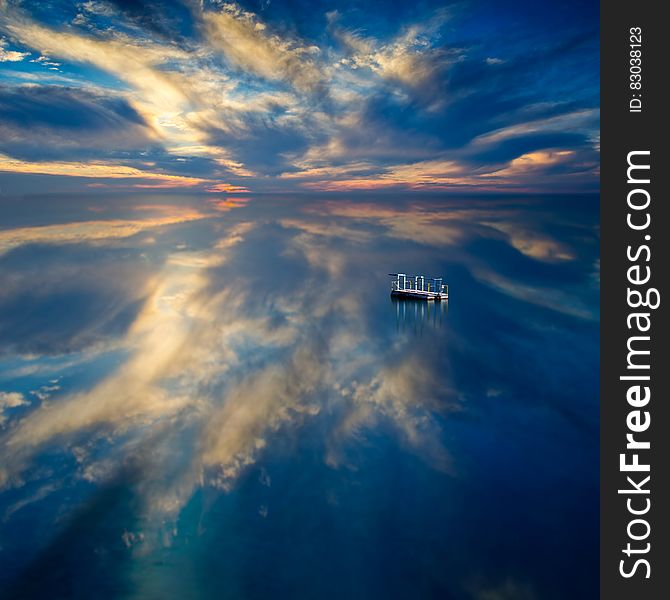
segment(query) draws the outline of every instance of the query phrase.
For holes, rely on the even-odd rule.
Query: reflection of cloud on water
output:
[[[404,460],[418,473],[430,473],[430,488],[468,485],[482,458],[465,450],[459,436],[471,433],[486,443],[498,443],[500,420],[509,439],[526,439],[528,418],[549,414],[568,432],[591,433],[590,407],[567,402],[566,382],[581,382],[580,369],[591,372],[594,363],[564,351],[592,342],[591,295],[593,259],[587,227],[550,222],[522,207],[496,202],[411,205],[342,202],[256,209],[255,204],[225,203],[212,214],[211,201],[196,209],[209,217],[152,229],[133,237],[26,244],[0,256],[8,284],[0,294],[9,322],[32,323],[18,348],[10,336],[1,337],[0,390],[15,394],[6,403],[0,445],[7,528],[39,506],[40,515],[57,506],[61,514],[72,514],[77,501],[94,508],[90,493],[123,488],[134,503],[120,524],[116,515],[114,537],[127,556],[139,557],[181,541],[196,510],[206,520],[217,505],[242,502],[254,521],[272,527],[286,510],[278,501],[287,486],[315,486],[292,479],[309,459],[305,478],[326,476],[364,486],[376,479],[367,469],[372,456],[381,456],[391,472]],[[450,286],[450,303],[392,302],[387,274],[397,268],[445,276]],[[56,305],[67,308],[58,322],[12,319],[22,305],[48,316]],[[494,578],[476,587],[486,597],[516,589]],[[347,511],[347,494],[335,486],[326,501]],[[7,373],[21,375],[20,384],[7,385]],[[173,214],[167,203],[160,215]],[[524,364],[523,378],[513,373]]]
[[[502,292],[517,299],[544,307],[554,311],[560,312],[583,319],[594,321],[599,317],[592,307],[587,307],[581,302],[562,290],[550,289],[537,286],[520,284],[512,279],[501,275],[487,268],[483,267],[472,270],[474,275],[482,281]]]
[[[4,413],[9,409],[13,409],[19,407],[28,405],[29,401],[19,392],[6,392],[2,391],[0,394],[0,427],[4,425],[8,418],[8,416]]]
[[[505,205],[504,201],[491,202],[411,203],[392,205],[388,203],[333,201],[309,206],[304,210],[315,218],[328,219],[339,218],[338,229],[343,227],[342,220],[361,226],[365,224],[383,228],[383,235],[408,243],[414,243],[449,251],[451,261],[467,268],[479,281],[514,298],[585,319],[597,320],[597,313],[579,298],[580,292],[574,287],[584,288],[583,280],[574,276],[582,268],[578,260],[578,248],[572,247],[565,239],[565,226],[555,214],[537,214],[522,207]],[[595,240],[589,223],[579,228],[570,222],[570,228],[576,231],[583,240]],[[319,231],[321,236],[328,235],[328,229],[323,224],[306,226],[295,220],[291,223],[308,231]],[[589,284],[588,288],[597,295],[598,286]],[[338,230],[334,230],[330,235],[339,236]],[[590,280],[594,273],[588,272]]]
[[[330,429],[323,460],[334,467],[346,462],[346,446],[378,423],[389,423],[399,441],[438,469],[446,469],[449,459],[439,440],[439,429],[432,412],[441,408],[435,396],[445,393],[429,364],[422,364],[400,338],[389,348],[370,331],[363,306],[367,287],[354,287],[343,293],[344,270],[357,261],[357,253],[335,248],[316,233],[284,228],[272,239],[273,225],[234,224],[210,249],[172,252],[145,288],[145,299],[121,342],[125,354],[117,368],[90,387],[41,404],[9,426],[1,440],[5,461],[0,475],[5,486],[22,486],[39,454],[67,447],[77,461],[77,477],[90,482],[109,481],[131,458],[145,473],[134,485],[152,514],[176,515],[200,485],[230,489],[242,472],[270,449],[274,435],[294,436],[304,424],[319,420]],[[259,279],[253,268],[260,260],[293,268],[280,273],[288,293],[275,295],[275,280]],[[258,256],[254,234],[273,243],[272,254]],[[109,446],[105,453],[95,450],[100,444]]]
[[[442,246],[459,244],[474,234],[492,238],[500,238],[502,233],[513,247],[526,256],[539,260],[553,261],[575,259],[574,254],[565,244],[547,233],[537,229],[537,223],[530,224],[526,222],[528,218],[524,212],[503,207],[496,208],[495,204],[475,207],[462,206],[450,207],[426,203],[415,203],[404,207],[385,204],[341,202],[324,202],[308,208],[311,214],[341,217],[352,220],[371,222],[385,227],[389,236],[401,239],[416,241],[427,245]],[[302,226],[316,231],[320,227],[316,224]],[[331,229],[331,235],[338,235],[339,231]],[[300,225],[299,220],[291,222]]]
[[[92,221],[88,221],[12,229],[0,231],[0,254],[24,244],[57,244],[102,241],[113,239],[127,238],[142,232],[166,225],[172,225],[202,219],[207,215],[192,209],[182,209],[171,207],[171,214],[161,215],[145,219],[116,219]]]
[[[3,284],[0,294],[0,355],[52,356],[74,352],[102,344],[109,345],[131,324],[154,284],[152,265],[141,259],[140,252],[95,247],[59,246],[35,246],[20,248],[0,257],[0,274]]]
[[[420,453],[433,467],[444,471],[449,468],[450,459],[446,450],[439,441],[438,426],[432,415],[432,411],[441,411],[437,397],[445,397],[445,388],[436,389],[437,383],[431,369],[415,355],[402,358],[396,363],[384,367],[368,381],[362,382],[354,381],[339,390],[348,409],[332,434],[327,461],[332,466],[339,466],[344,460],[344,445],[352,438],[362,435],[364,429],[376,424],[382,419],[386,419],[396,427],[407,447]]]

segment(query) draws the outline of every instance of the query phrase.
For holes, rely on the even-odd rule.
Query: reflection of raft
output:
[[[392,297],[418,299],[432,301],[439,301],[448,299],[448,285],[442,283],[443,278],[438,278],[428,277],[421,275],[410,275],[400,273],[396,274],[388,274],[394,278],[391,287],[391,293]]]

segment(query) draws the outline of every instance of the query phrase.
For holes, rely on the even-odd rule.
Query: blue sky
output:
[[[599,141],[599,54],[598,3],[568,2],[302,2],[261,0],[247,3],[130,1],[24,2],[0,0],[0,190],[6,192],[108,190],[173,190],[218,193],[387,190],[436,191],[596,191],[598,187]]]

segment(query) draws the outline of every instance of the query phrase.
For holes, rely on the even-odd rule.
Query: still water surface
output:
[[[598,200],[595,196],[440,198],[393,196],[216,197],[94,196],[0,198],[0,580],[2,595],[20,598],[433,598],[489,600],[575,599],[596,597],[598,564]],[[388,272],[444,276],[451,294],[447,305],[391,301]]]

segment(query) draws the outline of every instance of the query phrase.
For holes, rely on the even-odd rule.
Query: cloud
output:
[[[593,36],[580,21],[574,34],[564,38],[535,32],[532,60],[522,42],[500,31],[486,40],[466,26],[468,21],[457,9],[410,7],[385,18],[361,21],[357,11],[347,10],[297,19],[280,8],[254,13],[235,3],[188,3],[126,2],[84,2],[72,23],[30,7],[10,7],[0,27],[8,38],[39,55],[3,77],[11,88],[27,81],[40,83],[39,89],[12,91],[9,100],[25,107],[38,126],[32,137],[17,119],[4,126],[2,152],[27,163],[53,161],[52,171],[63,165],[63,178],[73,176],[65,164],[83,162],[147,170],[145,163],[153,162],[162,174],[204,180],[193,184],[197,189],[279,191],[305,187],[316,190],[408,189],[417,190],[476,188],[485,192],[502,189],[594,189],[597,185],[598,137],[596,48],[588,45]],[[522,156],[572,151],[574,159],[540,169],[519,169]],[[186,179],[124,184],[138,190],[189,184]],[[42,110],[49,97],[62,109],[63,120]],[[120,187],[101,171],[99,184]],[[77,126],[65,116],[80,114],[82,123]],[[58,74],[44,72],[44,68],[60,69]]]
[[[270,33],[267,26],[252,13],[244,10],[237,4],[224,4],[219,12],[204,11],[202,17],[206,36],[211,46],[222,52],[227,60],[234,66],[271,80],[285,80],[301,91],[313,91],[319,87],[323,77],[313,57],[321,52],[316,45],[304,46],[299,41],[289,39]]]
[[[356,166],[367,165],[378,172],[391,163],[425,159],[436,156],[441,146],[434,136],[422,131],[403,132],[394,121],[393,113],[397,108],[384,99],[372,98],[362,102],[362,106],[335,117],[330,124],[331,134],[321,143],[317,140],[310,140],[314,143],[301,155],[290,154],[294,169],[285,173],[297,172],[318,168],[333,169],[333,174],[352,163]],[[329,176],[327,171],[323,171],[324,175]]]
[[[446,158],[401,164],[378,166],[362,162],[347,163],[334,167],[312,167],[283,173],[280,177],[298,181],[301,186],[312,190],[327,191],[380,190],[386,189],[433,190],[467,188],[492,191],[507,187],[527,191],[531,191],[539,180],[567,189],[571,188],[578,190],[593,178],[598,170],[598,162],[592,154],[563,148],[554,148],[525,153],[503,162],[489,162],[474,167],[470,161]]]
[[[163,2],[151,0],[119,0],[93,1],[89,0],[81,5],[81,15],[86,23],[86,16],[98,16],[115,19],[121,22],[125,18],[131,24],[141,30],[150,32],[154,35],[171,40],[180,40],[182,36],[182,24],[190,20],[190,13],[188,3],[176,2]]]
[[[28,52],[22,52],[14,50],[7,50],[7,43],[4,38],[0,38],[0,62],[19,62],[25,59],[25,58],[31,54]]]
[[[541,132],[558,132],[567,130],[578,130],[591,127],[596,128],[598,124],[599,110],[590,108],[577,111],[571,111],[541,119],[532,119],[519,123],[514,124],[477,136],[472,142],[473,146],[485,145],[504,141],[511,138],[524,136]],[[532,114],[531,109],[534,107],[528,107],[527,111]],[[535,107],[536,111],[541,107]],[[552,108],[548,106],[546,110]]]
[[[58,31],[32,21],[23,16],[16,16],[5,25],[10,32],[44,54],[77,63],[87,63],[115,76],[131,87],[134,93],[120,92],[126,101],[143,119],[155,145],[161,145],[170,153],[180,153],[186,148],[195,148],[214,159],[213,166],[243,176],[251,174],[240,160],[232,160],[226,146],[243,149],[246,143],[256,144],[255,136],[262,136],[268,130],[267,122],[260,123],[253,115],[258,112],[294,105],[295,101],[288,94],[266,90],[236,90],[237,84],[225,73],[211,65],[206,56],[216,48],[186,50],[171,44],[119,34],[102,39],[78,32]],[[287,135],[292,122],[297,122],[295,117],[284,117],[285,125],[279,117],[274,124],[274,139],[281,130]],[[302,62],[295,78],[301,82],[306,71]],[[301,54],[300,50],[292,49],[289,54]],[[287,59],[286,68],[295,62]],[[214,138],[218,146],[209,143]],[[142,157],[136,156],[135,161],[140,162]],[[212,174],[220,175],[214,167]]]
[[[172,78],[169,72],[161,71],[156,67],[171,60],[188,60],[189,54],[172,45],[164,45],[144,40],[136,40],[121,34],[113,38],[104,40],[66,31],[59,31],[37,23],[23,17],[17,17],[6,25],[8,31],[28,45],[38,50],[44,55],[60,57],[70,61],[93,64],[103,70],[114,74],[134,87],[143,91],[145,100],[158,107],[166,108],[183,103],[188,99],[178,80]]]
[[[370,37],[365,37],[358,32],[337,27],[333,28],[335,36],[347,50],[347,56],[341,59],[338,65],[356,71],[361,69],[370,71],[383,79],[402,85],[413,97],[433,110],[444,102],[446,74],[449,64],[460,59],[461,50],[454,48],[435,47],[434,43],[442,27],[447,20],[448,14],[445,10],[439,10],[430,18],[420,23],[404,27],[403,31],[393,39],[383,42]]]
[[[98,158],[121,150],[125,152],[145,149],[155,141],[156,134],[125,98],[113,94],[107,95],[91,90],[55,86],[35,85],[12,87],[0,85],[0,151],[22,159],[39,159],[67,156],[68,158],[94,155]]]
[[[103,39],[72,31],[60,31],[35,22],[21,15],[16,15],[4,26],[12,35],[42,54],[77,63],[88,64],[113,75],[136,91],[134,108],[141,113],[151,128],[162,136],[191,143],[197,138],[183,119],[174,124],[175,116],[188,111],[194,98],[194,88],[204,80],[200,77],[194,82],[190,81],[184,71],[160,68],[168,63],[172,63],[189,72],[192,55],[173,44],[163,44],[144,38],[136,39],[122,33]]]
[[[90,187],[104,188],[166,189],[175,188],[186,188],[200,186],[208,191],[217,192],[246,192],[246,188],[211,179],[207,179],[177,175],[152,171],[148,168],[143,170],[127,165],[111,162],[64,162],[54,161],[34,162],[12,159],[0,154],[0,172],[51,175],[63,177],[76,177],[91,181],[86,184]]]

